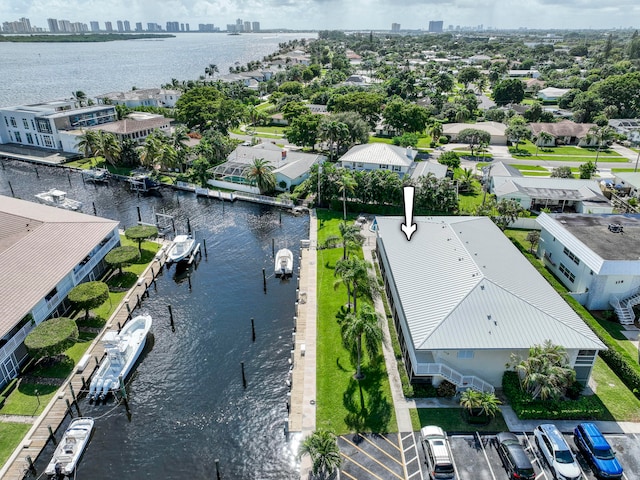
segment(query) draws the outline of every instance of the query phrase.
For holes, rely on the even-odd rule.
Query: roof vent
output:
[[[608,230],[612,232],[613,233],[623,233],[623,225],[617,223],[613,223],[608,225]]]
[[[487,317],[488,320],[491,320],[492,317],[491,314],[488,314]]]
[[[480,285],[481,290],[484,290],[485,287],[483,283],[482,285]]]

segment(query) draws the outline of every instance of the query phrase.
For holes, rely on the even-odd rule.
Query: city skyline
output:
[[[263,29],[284,28],[302,30],[340,29],[345,30],[390,30],[392,23],[402,24],[402,30],[428,30],[430,21],[444,20],[445,27],[451,24],[469,26],[483,25],[488,28],[505,29],[527,28],[532,29],[603,29],[634,28],[640,25],[640,4],[635,0],[564,0],[557,2],[550,0],[536,0],[516,2],[511,0],[432,0],[425,5],[414,0],[398,0],[392,3],[373,0],[359,0],[348,2],[333,0],[247,0],[235,2],[224,2],[220,0],[173,0],[160,3],[149,0],[114,0],[108,4],[84,0],[25,2],[21,0],[6,0],[0,4],[0,23],[15,21],[22,17],[29,18],[32,26],[47,29],[47,18],[66,19],[74,23],[106,22],[129,21],[131,25],[153,23],[163,26],[168,22],[189,23],[193,31],[200,24],[212,24],[224,31],[227,25],[235,24],[236,18],[260,19]]]

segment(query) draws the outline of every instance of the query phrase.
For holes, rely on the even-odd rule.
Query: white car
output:
[[[428,467],[428,475],[431,480],[456,480],[455,469],[453,462],[453,458],[446,434],[439,426],[426,426],[421,429],[421,439],[423,447],[425,451],[426,462]]]
[[[582,472],[569,446],[565,440],[562,434],[554,424],[542,424],[535,428],[534,433],[536,445],[548,464],[555,479],[560,480],[578,480],[582,479]]]

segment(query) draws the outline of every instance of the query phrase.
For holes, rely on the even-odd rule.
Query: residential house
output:
[[[457,141],[458,134],[463,130],[471,128],[487,132],[491,135],[490,144],[495,145],[506,145],[507,141],[506,133],[505,133],[507,126],[498,122],[480,122],[475,124],[463,123],[451,123],[443,124],[443,135],[447,136],[452,141]]]
[[[640,144],[640,119],[610,119],[609,122],[609,126],[613,128],[618,134],[625,135],[627,138],[627,140],[634,144]]]
[[[569,290],[574,298],[590,310],[609,310],[613,305],[621,322],[626,324],[633,323],[635,316],[632,307],[640,302],[636,296],[640,290],[640,215],[623,214],[575,215],[542,213],[537,219],[541,232],[538,247],[538,255],[546,265]]]
[[[31,147],[37,147],[53,151],[76,152],[75,148],[66,137],[68,131],[115,122],[117,118],[115,107],[111,105],[96,105],[84,107],[76,107],[77,103],[73,100],[59,100],[28,105],[0,108],[0,144],[11,143]]]
[[[447,166],[434,161],[428,160],[430,161],[424,161],[414,162],[411,167],[407,175],[416,180],[420,177],[424,176],[431,175],[439,179],[445,178],[447,174]]]
[[[414,162],[417,151],[409,147],[402,147],[381,143],[369,143],[354,146],[340,158],[340,165],[344,168],[354,170],[366,170],[368,171],[382,169],[389,170],[394,172],[401,176],[408,173]]]
[[[281,147],[269,142],[264,142],[254,146],[240,145],[228,156],[226,162],[208,170],[214,176],[208,183],[214,187],[255,193],[259,193],[258,189],[250,184],[245,175],[246,168],[256,159],[264,159],[272,166],[276,179],[276,191],[287,191],[303,182],[309,175],[312,164],[325,162],[326,158],[322,155],[306,153]]]
[[[70,290],[81,282],[99,279],[107,267],[102,259],[111,249],[119,245],[118,222],[106,219],[0,195],[0,271],[4,280],[0,282],[0,387],[15,377],[27,356],[23,342],[28,333],[37,325],[50,317],[63,315],[70,305],[66,297]]]
[[[626,193],[630,196],[640,198],[640,172],[614,172],[613,186],[618,190]]]
[[[547,87],[538,91],[537,95],[542,101],[547,102],[557,102],[562,96],[570,91],[570,89],[565,89],[553,87]]]
[[[540,75],[540,71],[533,69],[526,70],[509,70],[507,73],[508,77],[513,78],[524,78],[537,79]]]
[[[488,217],[443,216],[414,218],[417,228],[409,243],[401,229],[402,217],[377,217],[377,254],[386,292],[408,374],[412,381],[437,384],[445,379],[455,384],[458,389],[474,388],[483,391],[491,391],[501,387],[503,373],[513,354],[526,358],[530,347],[550,341],[565,348],[570,364],[576,371],[576,378],[583,384],[587,383],[598,352],[606,347],[584,322]]]
[[[496,195],[496,200],[516,200],[525,210],[540,211],[547,209],[561,212],[570,211],[580,213],[611,213],[614,208],[602,192],[599,181],[595,179],[577,179],[534,177],[500,176],[494,175],[492,170],[490,182],[490,192]]]
[[[157,130],[161,131],[168,135],[170,134],[170,125],[171,119],[160,115],[143,112],[132,112],[126,118],[110,123],[90,128],[92,129],[114,134],[120,142],[126,139],[133,140],[136,144],[141,145],[150,134]]]
[[[573,145],[584,146],[590,146],[596,141],[588,138],[590,130],[597,125],[589,123],[576,123],[567,119],[554,123],[530,123],[529,126],[535,138],[543,131],[552,135],[553,139],[539,146]]]
[[[149,89],[137,89],[127,92],[113,92],[97,96],[96,98],[99,104],[123,105],[130,108],[143,107],[151,106],[152,107],[164,107],[171,108],[175,107],[177,101],[183,93],[178,90],[158,88],[151,88]]]

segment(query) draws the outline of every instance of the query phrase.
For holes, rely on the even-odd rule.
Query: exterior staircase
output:
[[[421,375],[438,375],[442,377],[455,385],[459,391],[463,391],[469,389],[477,390],[483,392],[494,393],[495,389],[493,385],[476,376],[470,375],[464,375],[452,368],[442,363],[423,363],[418,366],[417,373]]]
[[[629,296],[621,299],[614,296],[610,301],[610,303],[614,309],[618,317],[620,323],[624,325],[629,325],[634,323],[635,319],[635,314],[632,308],[640,303],[640,289],[636,291],[636,292]]]

